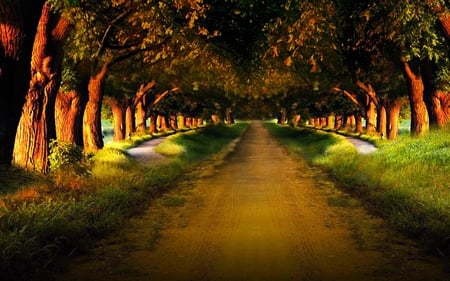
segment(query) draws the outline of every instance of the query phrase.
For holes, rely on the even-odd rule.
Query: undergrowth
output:
[[[368,203],[371,209],[386,219],[395,227],[410,237],[417,239],[426,251],[449,256],[450,249],[450,129],[430,132],[426,137],[416,138],[402,136],[398,141],[384,142],[377,151],[369,155],[359,155],[354,147],[344,138],[335,134],[329,134],[305,128],[296,128],[284,127],[268,123],[267,126],[275,137],[292,152],[302,154],[313,164],[326,168],[341,184],[344,189]]]
[[[144,210],[152,200],[174,186],[177,179],[197,162],[205,159],[210,155],[217,152],[242,133],[247,124],[242,123],[232,126],[222,126],[206,127],[193,132],[176,134],[166,141],[183,145],[183,154],[173,157],[167,164],[147,164],[138,162],[129,156],[120,145],[112,145],[96,153],[88,162],[88,173],[66,173],[68,168],[65,158],[55,159],[63,164],[63,170],[56,169],[48,176],[32,174],[6,167],[0,168],[0,173],[13,173],[13,177],[2,179],[1,186],[3,193],[0,197],[0,272],[1,280],[45,280],[46,273],[55,270],[56,261],[61,257],[79,254],[89,250],[95,241],[111,233],[123,224],[127,218]],[[175,199],[166,201],[170,206],[184,203]]]

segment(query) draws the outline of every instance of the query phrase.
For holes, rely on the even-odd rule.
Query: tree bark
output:
[[[103,100],[103,94],[104,82],[106,75],[108,67],[108,63],[104,63],[100,71],[96,74],[91,75],[89,80],[88,87],[88,100],[85,109],[83,117],[83,143],[85,152],[89,153],[94,152],[102,148],[104,144],[102,132],[101,127],[101,108]]]
[[[361,134],[362,132],[363,134],[363,127],[362,116],[360,114],[356,114],[355,119],[355,133]]]
[[[159,127],[159,131],[167,131],[168,129],[166,117],[165,115],[158,115],[158,121]]]
[[[154,134],[158,132],[157,127],[157,116],[156,114],[152,114],[150,115],[150,119],[149,130],[150,134]]]
[[[136,131],[136,126],[135,109],[134,105],[130,102],[128,100],[127,103],[125,115],[125,135],[129,137],[130,136]]]
[[[407,80],[408,86],[408,91],[411,110],[411,134],[417,136],[423,135],[428,131],[429,127],[429,122],[427,109],[424,100],[424,84],[423,82],[419,63],[417,59],[408,62],[407,61],[403,61],[405,75]]]
[[[16,134],[13,152],[12,164],[23,169],[37,171],[43,173],[47,173],[49,169],[48,156],[48,147],[50,139],[56,137],[55,132],[55,124],[54,113],[56,96],[60,81],[60,68],[63,56],[60,44],[68,29],[68,22],[51,11],[50,4],[46,3],[43,7],[39,21],[32,52],[31,67],[31,77],[30,86],[25,101]]]
[[[178,129],[177,119],[177,115],[175,114],[171,114],[169,117],[170,128],[175,131],[179,130]]]
[[[125,139],[125,114],[127,106],[127,105],[126,101],[122,100],[118,100],[114,98],[109,97],[104,99],[111,108],[113,116],[113,124],[114,130],[113,137],[113,141],[121,141]]]
[[[399,116],[401,108],[406,101],[405,99],[401,98],[397,98],[395,99],[386,101],[387,123],[387,138],[391,140],[395,140],[398,136],[399,122]]]
[[[141,132],[145,132],[147,128],[146,125],[146,111],[145,107],[144,102],[145,101],[141,100],[137,103],[136,108],[136,127],[137,131]]]
[[[334,118],[335,117],[331,114],[327,116],[327,119],[326,124],[327,128],[332,129],[334,124],[333,122]]]
[[[83,146],[82,127],[82,118],[85,104],[82,97],[80,92],[76,90],[71,91],[66,93],[59,91],[56,98],[55,111],[56,139],[66,142],[73,143],[79,146]]]
[[[381,101],[378,105],[377,109],[377,132],[382,136],[386,136],[387,132],[387,114],[385,104],[382,102]]]
[[[31,78],[29,69],[30,65],[32,49],[38,23],[45,0],[28,1],[24,0],[17,0],[15,1],[0,1],[0,110],[0,164],[11,164],[15,138],[17,129],[25,99]]]
[[[181,129],[185,128],[186,126],[185,121],[185,117],[184,115],[180,113],[179,115],[178,113],[178,128]]]
[[[189,116],[185,118],[186,122],[186,126],[190,128],[194,127],[193,126],[192,119],[193,118]]]

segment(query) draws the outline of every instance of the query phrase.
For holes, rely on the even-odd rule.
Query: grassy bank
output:
[[[54,270],[55,261],[61,257],[77,254],[89,250],[95,241],[113,232],[130,216],[137,214],[147,207],[155,197],[159,196],[172,187],[175,183],[190,167],[216,153],[241,134],[247,125],[241,123],[230,127],[224,126],[207,127],[191,132],[181,133],[170,137],[167,142],[174,143],[184,152],[171,156],[171,161],[163,165],[139,163],[128,155],[124,149],[117,145],[101,150],[87,162],[65,166],[63,170],[46,177],[26,173],[8,168],[2,168],[1,173],[11,175],[0,182],[3,192],[0,196],[0,280],[36,280],[47,271]]]
[[[273,135],[292,152],[301,154],[307,158],[312,164],[324,167],[340,182],[342,187],[352,194],[367,202],[370,208],[385,218],[398,229],[409,236],[420,241],[425,250],[440,254],[450,255],[450,130],[443,130],[439,132],[433,132],[422,138],[403,137],[397,141],[383,143],[377,152],[369,155],[359,155],[354,147],[341,136],[309,129],[282,127],[275,124],[266,124]]]

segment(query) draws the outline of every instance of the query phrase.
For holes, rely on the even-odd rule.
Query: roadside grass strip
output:
[[[125,224],[127,219],[140,213],[147,208],[154,198],[159,197],[175,186],[180,177],[200,161],[207,159],[225,147],[242,134],[248,124],[240,123],[232,126],[218,126],[206,127],[190,132],[182,133],[172,136],[168,141],[184,147],[181,155],[172,155],[169,163],[159,164],[141,163],[128,155],[126,151],[130,146],[112,145],[98,152],[88,160],[86,173],[68,173],[66,165],[63,171],[56,171],[47,177],[32,175],[19,171],[14,171],[15,176],[2,182],[6,189],[0,197],[0,275],[2,281],[45,280],[45,273],[55,270],[59,260],[88,251],[92,248],[95,241],[109,235]],[[174,198],[166,198],[166,204],[172,206],[183,205],[182,199]]]
[[[427,136],[420,138],[403,136],[396,141],[384,142],[377,151],[367,155],[360,155],[344,137],[330,133],[326,134],[322,132],[304,128],[294,128],[267,123],[267,127],[276,138],[292,152],[300,154],[309,160],[311,164],[323,167],[338,181],[343,189],[366,202],[371,210],[383,217],[393,226],[410,237],[419,240],[424,251],[440,255],[450,256],[450,129],[430,132]]]

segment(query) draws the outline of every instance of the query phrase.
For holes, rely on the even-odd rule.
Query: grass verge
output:
[[[125,150],[116,146],[103,149],[96,154],[88,164],[89,173],[70,173],[65,166],[64,171],[59,171],[47,177],[29,174],[14,170],[14,177],[1,182],[4,193],[0,195],[0,270],[1,280],[45,280],[46,273],[56,269],[55,263],[59,258],[85,252],[91,248],[95,240],[102,238],[119,228],[129,217],[141,212],[147,207],[154,198],[162,195],[173,186],[176,181],[194,165],[220,150],[242,134],[248,124],[241,123],[231,126],[219,126],[205,127],[189,133],[181,133],[171,137],[166,141],[183,146],[183,154],[171,157],[171,161],[165,164],[147,164],[138,162],[129,156]],[[182,205],[184,202],[178,198],[163,198],[166,204],[172,206]],[[5,173],[11,170],[5,167]]]
[[[297,128],[283,127],[267,122],[267,127],[276,138],[292,152],[301,154],[313,164],[326,168],[338,181],[345,190],[367,202],[372,210],[376,212],[405,234],[418,240],[426,251],[448,256],[450,252],[450,129],[433,132],[422,138],[403,137],[396,141],[383,143],[377,152],[369,155],[359,155],[354,147],[341,136],[305,128]]]

